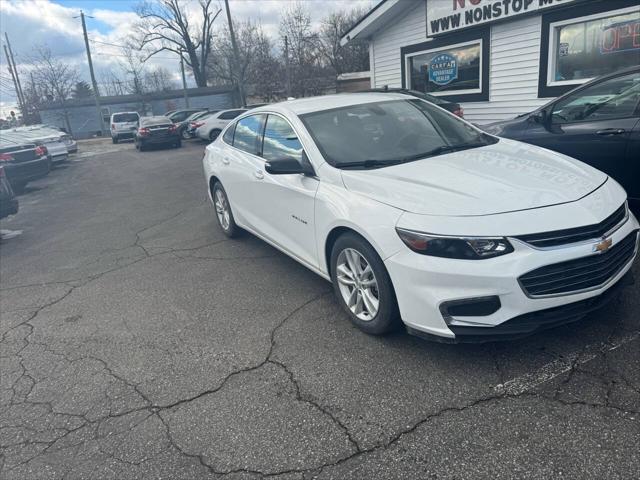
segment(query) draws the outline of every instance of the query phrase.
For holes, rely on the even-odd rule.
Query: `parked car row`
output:
[[[67,133],[48,125],[30,125],[0,131],[0,218],[17,213],[18,203],[14,196],[23,192],[26,185],[30,182],[46,176],[54,165],[67,160],[70,153],[75,153],[78,149],[76,141]]]

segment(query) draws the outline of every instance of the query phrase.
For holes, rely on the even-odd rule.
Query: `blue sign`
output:
[[[428,65],[429,79],[432,83],[439,85],[446,85],[458,78],[458,63],[455,57],[446,53],[442,53],[437,55],[431,59]]]

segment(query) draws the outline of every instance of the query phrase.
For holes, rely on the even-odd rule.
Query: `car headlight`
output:
[[[500,237],[493,238],[481,237],[459,237],[437,236],[433,235],[400,228],[395,228],[402,241],[413,251],[421,254],[439,257],[456,259],[475,260],[491,258],[506,254],[513,252],[513,247],[506,238]]]

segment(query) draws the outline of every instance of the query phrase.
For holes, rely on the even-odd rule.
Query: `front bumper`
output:
[[[629,261],[606,283],[588,291],[563,295],[534,298],[527,296],[517,280],[521,275],[544,266],[593,255],[593,243],[570,245],[555,249],[540,250],[514,239],[510,240],[515,249],[512,253],[492,259],[474,261],[445,259],[417,254],[406,248],[386,259],[385,263],[394,285],[402,318],[410,332],[424,336],[437,336],[444,341],[488,341],[500,338],[506,339],[529,334],[541,329],[576,320],[600,304],[600,300],[591,300],[606,294],[611,287],[621,285],[620,281],[630,270],[634,260]],[[440,307],[446,303],[486,297],[499,297],[500,308],[488,315],[451,317],[443,315]],[[631,214],[627,221],[610,236],[614,245],[639,228],[638,221]],[[639,235],[636,241],[635,257],[638,251]]]

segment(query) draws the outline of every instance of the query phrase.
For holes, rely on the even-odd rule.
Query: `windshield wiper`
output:
[[[401,162],[407,162],[421,159],[458,151],[469,149],[476,148],[488,145],[487,143],[477,142],[472,143],[465,143],[457,145],[443,145],[435,148],[429,151],[401,158]]]
[[[443,145],[426,152],[421,153],[396,159],[380,160],[367,160],[341,163],[336,165],[337,168],[358,168],[358,167],[366,169],[394,165],[404,163],[447,153],[486,146],[489,143],[477,142],[465,143],[457,145]]]
[[[365,169],[400,164],[398,163],[402,163],[403,159],[376,160],[369,159],[368,160],[339,163],[335,165],[338,168],[355,168],[360,167]]]

